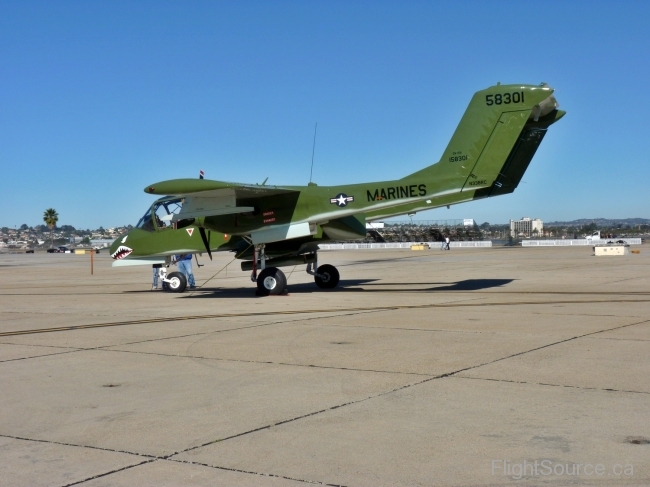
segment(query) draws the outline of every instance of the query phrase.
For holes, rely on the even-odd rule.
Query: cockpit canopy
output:
[[[136,228],[147,231],[151,231],[160,230],[173,227],[172,219],[174,215],[179,213],[182,207],[183,202],[183,198],[167,197],[158,200],[151,206],[137,224]]]

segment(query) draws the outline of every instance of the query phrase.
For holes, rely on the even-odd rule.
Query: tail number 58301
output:
[[[493,105],[509,104],[514,103],[524,103],[524,91],[518,92],[499,94],[491,95],[493,94],[486,95],[486,105],[490,106]]]

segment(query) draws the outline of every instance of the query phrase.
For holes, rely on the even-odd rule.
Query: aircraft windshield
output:
[[[177,199],[158,202],[153,206],[156,223],[156,227],[159,229],[168,228],[172,227],[172,217],[180,212],[183,202],[181,198]]]
[[[145,214],[138,222],[136,226],[136,228],[138,228],[147,231],[154,231],[153,221],[151,215],[151,207],[150,207]]]
[[[154,231],[156,228],[159,229],[169,228],[173,226],[172,221],[173,215],[179,213],[182,207],[183,200],[179,198],[179,199],[168,200],[156,202],[145,214],[135,227],[147,231]]]

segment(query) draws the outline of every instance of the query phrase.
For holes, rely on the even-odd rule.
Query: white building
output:
[[[533,219],[523,216],[521,220],[510,220],[510,233],[513,238],[521,234],[529,237],[534,234],[541,236],[543,233],[543,222],[539,218]]]

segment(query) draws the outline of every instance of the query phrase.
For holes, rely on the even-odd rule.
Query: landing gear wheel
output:
[[[167,279],[168,277],[169,282],[163,283],[163,288],[165,284],[167,285],[167,291],[177,293],[181,293],[185,290],[187,285],[187,281],[186,277],[183,273],[179,272],[175,272],[168,274]]]
[[[258,294],[264,296],[281,294],[285,288],[287,282],[286,277],[282,271],[274,267],[268,267],[261,271],[257,279]]]
[[[318,267],[316,273],[318,273],[314,277],[316,283],[320,288],[329,289],[336,287],[340,279],[340,275],[338,271],[334,266],[327,264]]]

